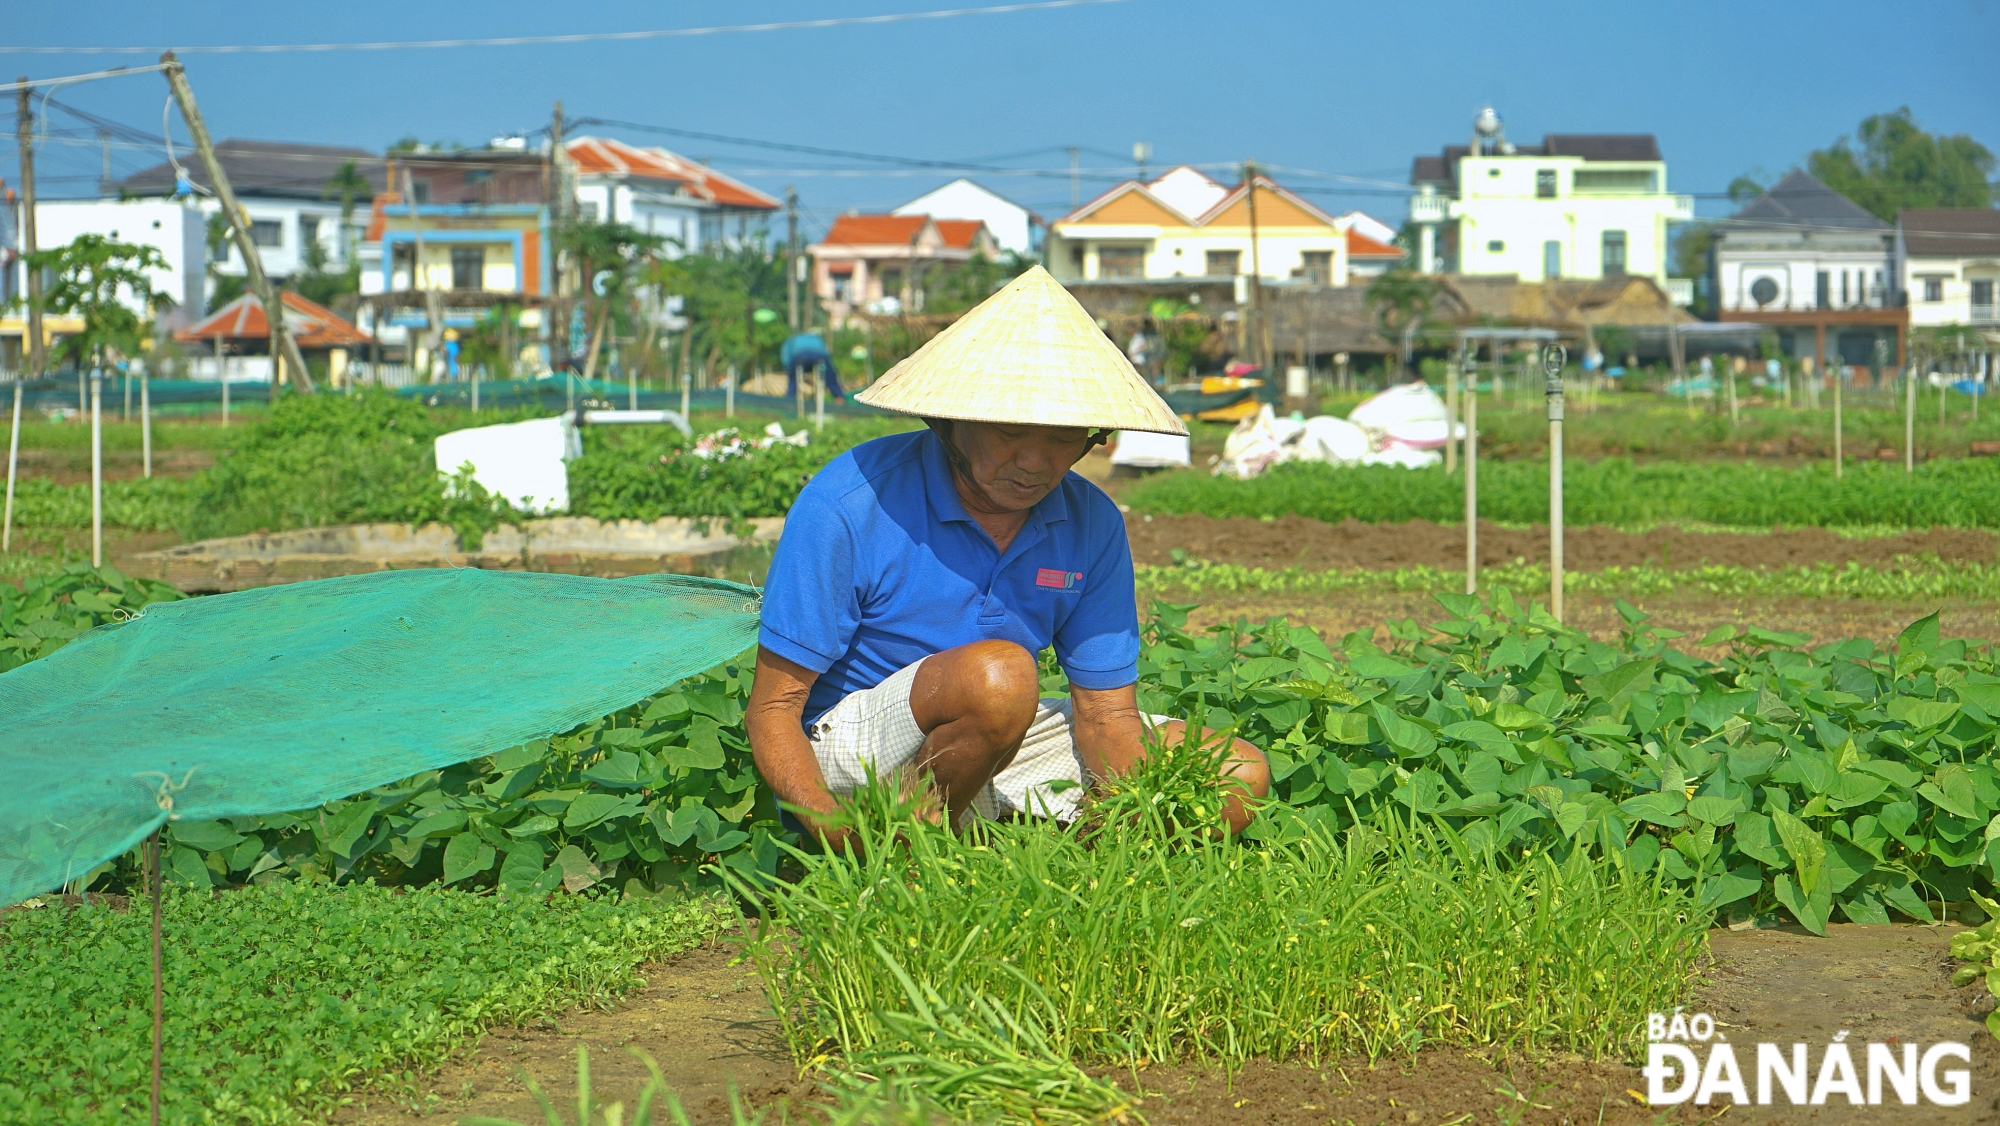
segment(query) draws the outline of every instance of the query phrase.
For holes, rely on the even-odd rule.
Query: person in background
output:
[[[780,358],[786,370],[788,379],[786,398],[796,397],[799,374],[805,368],[817,366],[828,394],[836,401],[844,401],[845,395],[823,336],[817,333],[799,333],[791,336],[782,345]]]

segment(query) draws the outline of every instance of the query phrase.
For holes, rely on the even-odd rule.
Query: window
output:
[[[1316,251],[1309,250],[1302,253],[1303,276],[1314,285],[1331,285],[1333,252],[1324,250]]]
[[[1536,198],[1555,198],[1557,194],[1557,174],[1555,169],[1541,169],[1536,172]]]
[[[1938,302],[1943,300],[1943,277],[1922,277],[1922,299],[1926,302]]]
[[[1572,189],[1578,193],[1617,193],[1640,194],[1654,192],[1657,177],[1655,171],[1640,169],[1595,169],[1579,168],[1572,173]]]
[[[1829,308],[1831,304],[1831,281],[1829,271],[1821,270],[1816,272],[1815,287],[1815,302],[1817,307],[1822,309]]]
[[[1841,303],[1845,305],[1850,303],[1849,284],[1850,272],[1843,270],[1840,274],[1840,289]]]
[[[250,225],[250,233],[253,244],[261,248],[281,248],[283,244],[283,225],[281,221],[273,220],[253,220]]]
[[[1557,240],[1549,240],[1544,243],[1544,259],[1543,266],[1545,277],[1550,278],[1556,278],[1561,276],[1561,243]]]
[[[852,277],[851,273],[836,273],[831,275],[831,299],[837,302],[848,302],[850,297]]]
[[[1608,230],[1602,234],[1602,272],[1606,275],[1616,275],[1625,273],[1627,266],[1627,233],[1622,230]]]
[[[1989,314],[1994,303],[1994,281],[1990,279],[1975,279],[1970,282],[1970,304],[1976,308],[1984,308]]]
[[[884,297],[899,296],[903,287],[903,271],[899,268],[883,268],[879,273],[882,293]]]
[[[1213,277],[1234,276],[1239,272],[1241,252],[1236,250],[1208,250],[1205,255],[1204,275]]]
[[[483,288],[484,247],[476,246],[453,246],[450,251],[450,258],[452,281],[451,288],[455,290],[477,290]]]
[[[309,247],[319,241],[319,234],[320,218],[315,216],[301,216],[299,220],[302,247]]]
[[[1504,252],[1505,248],[1504,240],[1499,240],[1489,240],[1486,245],[1486,249],[1489,253],[1498,254]]]
[[[1101,246],[1099,250],[1099,278],[1136,278],[1144,276],[1144,248],[1139,246]]]

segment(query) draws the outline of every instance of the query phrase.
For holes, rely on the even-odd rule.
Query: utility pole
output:
[[[797,194],[793,185],[787,185],[786,194],[787,220],[787,246],[786,279],[788,310],[788,326],[791,333],[796,334],[800,331],[800,311],[798,277],[799,249],[797,206]]]
[[[567,194],[565,125],[563,104],[559,99],[554,105],[551,130],[549,219],[552,246],[550,256],[552,289],[556,300],[546,330],[550,333],[551,357],[556,367],[567,368],[572,361],[569,346],[573,313],[566,298],[568,293],[566,265],[563,256]]]
[[[1254,160],[1245,161],[1244,177],[1250,229],[1252,266],[1249,282],[1250,310],[1257,323],[1258,333],[1257,341],[1260,349],[1259,366],[1265,378],[1270,379],[1269,367],[1271,362],[1268,324],[1263,314],[1263,304],[1261,292],[1261,267],[1257,212],[1255,198],[1257,170]]]
[[[431,382],[435,382],[436,356],[440,348],[441,320],[440,298],[436,288],[425,285],[423,280],[424,246],[412,175],[406,160],[402,167],[403,194],[408,208],[413,240],[413,248],[410,280],[411,288],[422,292],[426,311],[426,325],[425,346],[432,373]]]
[[[299,392],[312,395],[317,389],[294,339],[285,327],[282,300],[264,272],[259,252],[251,237],[245,215],[234,194],[208,134],[182,67],[171,49],[161,56],[164,74],[212,183],[211,187],[230,224],[238,249],[243,256],[249,283],[260,296],[270,329],[270,348],[274,365],[272,385],[275,394],[278,360],[293,374]]]
[[[34,167],[31,95],[27,76],[22,76],[17,94],[18,151],[22,183],[22,233],[24,258],[37,254],[37,211]],[[46,372],[46,344],[43,327],[41,270],[25,266],[27,300],[26,323],[27,346],[23,379],[40,379]]]

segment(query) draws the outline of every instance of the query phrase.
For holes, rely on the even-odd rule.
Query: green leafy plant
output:
[[[113,567],[92,568],[88,563],[75,562],[64,565],[53,575],[27,578],[19,587],[0,581],[0,673],[52,653],[89,629],[137,616],[151,603],[181,599],[182,594],[165,583],[127,577]]]
[[[222,896],[167,890],[163,903],[165,1015],[162,1121],[169,1123],[290,1123],[332,1111],[350,1091],[391,1078],[391,1069],[433,1067],[489,1029],[581,1004],[605,1004],[636,984],[638,965],[687,949],[713,934],[727,914],[713,898],[670,906],[579,895],[542,902],[522,897],[469,896],[444,888],[408,891],[373,886],[282,883]],[[6,915],[0,963],[0,1119],[93,1126],[144,1119],[150,1057],[149,913],[95,900],[82,907],[38,902]]]
[[[2000,996],[2000,941],[2000,904],[1973,891],[1971,897],[1988,918],[1977,929],[1953,934],[1950,945],[1952,958],[1968,964],[1960,966],[1953,974],[1952,986],[1961,987],[1983,981],[1989,994]],[[1985,1025],[1996,1037],[2000,1037],[2000,1008],[1987,1013]]]

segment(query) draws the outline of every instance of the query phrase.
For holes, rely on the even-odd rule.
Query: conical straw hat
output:
[[[854,397],[882,409],[926,417],[1014,424],[1130,430],[1185,435],[1187,428],[1066,289],[1037,264],[955,322]]]

